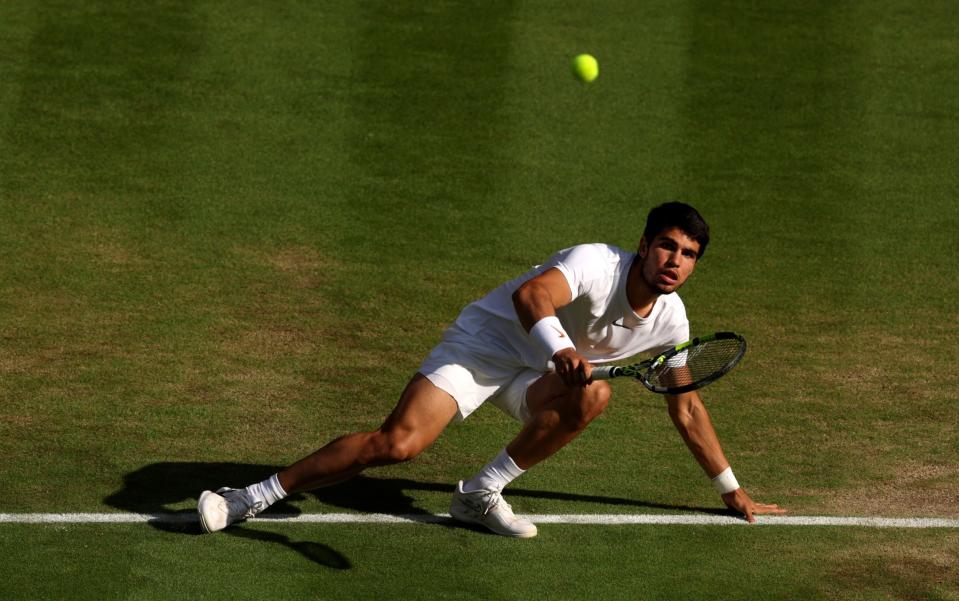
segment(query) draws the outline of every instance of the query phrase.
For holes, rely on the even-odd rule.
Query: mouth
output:
[[[677,284],[679,280],[679,273],[675,270],[667,270],[660,272],[659,277],[660,282],[664,284],[669,286],[673,286]]]

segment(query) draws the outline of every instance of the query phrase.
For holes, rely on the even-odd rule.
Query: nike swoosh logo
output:
[[[622,323],[618,323],[615,321],[611,323],[613,324],[612,325],[620,327],[626,329],[631,330],[632,328],[628,326],[626,326]]]
[[[556,326],[549,326],[551,327],[555,330],[560,338],[565,338],[566,336],[560,329],[555,327]]]

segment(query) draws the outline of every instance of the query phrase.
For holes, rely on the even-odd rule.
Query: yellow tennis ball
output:
[[[594,57],[589,54],[579,54],[572,60],[572,69],[575,76],[580,80],[584,82],[591,82],[596,79],[599,73],[598,63]]]

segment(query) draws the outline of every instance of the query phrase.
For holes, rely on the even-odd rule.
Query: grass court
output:
[[[757,501],[781,503],[795,516],[959,517],[959,203],[959,18],[949,2],[489,2],[158,2],[7,0],[0,13],[0,513],[189,513],[203,488],[252,483],[346,431],[375,428],[459,308],[564,247],[588,241],[636,247],[648,208],[672,198],[694,204],[711,224],[714,241],[682,294],[695,334],[730,328],[747,336],[750,350],[737,370],[702,393],[739,480]],[[598,525],[543,524],[535,540],[507,540],[447,524],[305,524],[260,520],[208,537],[183,524],[0,523],[0,597],[5,599],[362,598],[449,599],[959,599],[959,530],[808,526]],[[515,482],[506,496],[519,513],[714,515],[722,505],[670,423],[662,401],[636,384],[617,382],[611,408],[574,443]],[[487,406],[412,463],[371,472],[349,484],[290,499],[272,512],[296,514],[343,513],[443,514],[456,481],[475,472],[514,435],[517,425]],[[573,79],[568,61],[583,51],[599,59],[600,77],[588,86]]]

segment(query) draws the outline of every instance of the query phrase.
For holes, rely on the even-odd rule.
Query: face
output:
[[[700,244],[678,228],[674,227],[663,231],[651,241],[641,239],[638,253],[641,260],[641,276],[644,283],[657,294],[669,294],[681,287],[692,273],[696,265]]]

